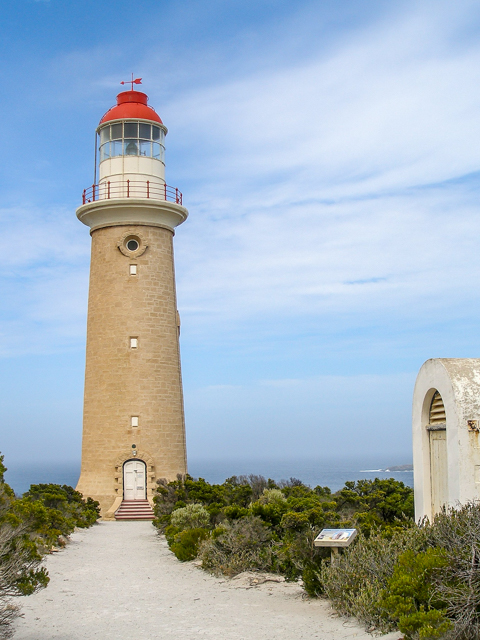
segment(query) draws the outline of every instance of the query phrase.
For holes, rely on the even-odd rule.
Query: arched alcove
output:
[[[430,488],[431,496],[431,510],[433,515],[439,512],[448,502],[448,473],[447,454],[446,435],[447,423],[445,406],[440,392],[436,390],[431,400],[429,412],[429,419],[427,427],[429,435]]]

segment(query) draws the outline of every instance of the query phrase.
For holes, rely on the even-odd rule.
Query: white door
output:
[[[431,483],[432,515],[438,513],[444,505],[448,504],[448,473],[447,458],[446,435],[446,429],[441,430],[435,430],[429,431],[430,445],[430,461]]]
[[[144,462],[137,460],[130,460],[125,463],[123,468],[124,490],[124,500],[142,500],[146,498],[146,468]]]

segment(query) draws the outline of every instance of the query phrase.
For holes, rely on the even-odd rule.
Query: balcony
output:
[[[114,181],[105,181],[84,190],[82,196],[83,204],[103,200],[123,198],[142,198],[168,201],[182,206],[183,198],[182,193],[176,188],[155,182],[139,180],[116,180]]]

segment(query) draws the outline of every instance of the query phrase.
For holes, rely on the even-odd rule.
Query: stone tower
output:
[[[104,115],[97,129],[98,183],[83,192],[83,203],[76,212],[80,221],[90,227],[92,242],[87,331],[85,389],[81,475],[76,489],[100,502],[103,519],[112,519],[123,501],[137,501],[148,507],[158,478],[174,479],[177,474],[186,474],[186,450],[182,386],[179,347],[179,317],[177,312],[173,252],[174,229],[187,218],[188,212],[182,205],[182,194],[165,183],[164,142],[167,130],[157,113],[148,104],[147,94],[132,89],[121,93],[117,97],[117,104]]]

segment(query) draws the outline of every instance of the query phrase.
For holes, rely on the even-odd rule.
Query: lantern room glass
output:
[[[164,163],[165,153],[165,132],[158,126],[136,121],[126,121],[103,126],[99,133],[100,137],[100,162],[107,159],[122,156],[138,156],[154,158]]]

